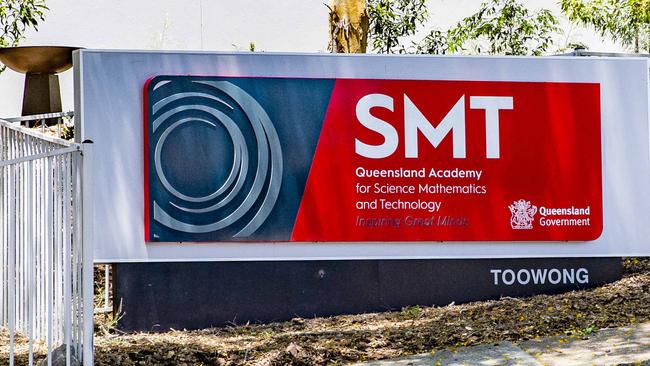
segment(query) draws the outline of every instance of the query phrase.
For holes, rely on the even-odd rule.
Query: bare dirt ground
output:
[[[582,339],[598,329],[628,325],[650,320],[650,260],[632,258],[624,260],[624,279],[595,289],[552,295],[543,295],[520,299],[512,298],[441,307],[410,307],[398,312],[392,312],[310,319],[297,319],[287,322],[264,325],[239,325],[226,328],[195,331],[174,331],[156,334],[121,334],[113,330],[111,320],[98,318],[95,352],[96,365],[337,365],[349,362],[397,357],[440,349],[507,341],[516,342],[561,334]],[[7,364],[7,332],[0,334],[0,365]],[[25,354],[21,352],[18,365],[25,361]]]

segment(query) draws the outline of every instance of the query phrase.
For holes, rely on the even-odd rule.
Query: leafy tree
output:
[[[493,0],[482,4],[478,12],[461,20],[456,26],[446,31],[432,30],[414,50],[418,53],[445,54],[464,53],[518,55],[533,55],[538,56],[546,53],[553,44],[555,35],[559,32],[558,22],[554,15],[546,8],[532,13],[522,4],[515,0]]]
[[[648,36],[650,29],[650,0],[593,0],[589,1],[579,0],[561,0],[561,8],[570,20],[586,26],[590,26],[597,30],[603,36],[608,35],[625,46],[633,46],[636,53],[640,52],[643,45],[646,50],[650,51]]]
[[[45,0],[0,0],[0,47],[6,47],[17,46],[24,37],[24,33],[31,28],[37,29],[39,21],[44,21],[45,17],[45,13],[48,9],[45,4]],[[4,71],[5,67],[1,67],[0,72]]]
[[[453,32],[450,30],[446,31],[435,29],[429,32],[419,44],[414,42],[415,49],[414,52],[420,54],[443,54],[452,53],[449,48],[458,48],[450,46],[451,43],[457,44],[458,40],[453,38]]]
[[[415,35],[418,27],[426,21],[428,15],[425,0],[369,0],[368,5],[368,9],[370,20],[369,34],[374,50],[380,53],[405,53],[405,48],[399,44],[404,37]]]
[[[24,33],[30,28],[37,29],[39,21],[44,21],[47,8],[44,0],[2,0],[0,3],[0,34],[0,47],[4,47],[17,46],[24,37]]]
[[[530,11],[518,0],[492,0],[482,4],[478,12],[459,21],[456,26],[447,30],[433,29],[418,43],[413,42],[412,47],[407,49],[403,44],[404,40],[416,34],[427,19],[426,0],[331,0],[330,13],[330,50],[337,52],[366,52],[365,41],[369,39],[374,51],[381,53],[403,53],[408,52],[438,54],[472,53],[477,54],[540,55],[548,52],[560,30],[555,16],[548,10]]]

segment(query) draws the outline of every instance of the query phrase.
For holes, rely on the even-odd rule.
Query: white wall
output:
[[[218,50],[222,51],[247,50],[250,42],[255,42],[258,50],[273,51],[324,52],[327,44],[327,9],[324,4],[328,0],[237,0],[233,1],[215,0],[131,0],[46,0],[50,9],[38,32],[30,31],[22,45],[67,45],[92,48],[133,49]],[[449,26],[460,18],[476,11],[483,0],[428,0],[431,26]],[[21,107],[23,76],[9,70],[0,75],[0,117],[19,116]],[[563,24],[571,39],[587,43],[591,49],[618,52],[622,49],[609,41],[604,42],[592,31],[575,29]],[[62,95],[64,110],[71,110],[73,106],[72,83],[72,72],[61,74]],[[525,0],[530,8],[546,7],[560,14],[555,0]]]

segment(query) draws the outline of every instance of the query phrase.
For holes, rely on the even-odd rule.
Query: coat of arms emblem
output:
[[[511,213],[511,217],[510,222],[512,229],[532,229],[532,222],[534,221],[534,217],[537,212],[537,206],[532,205],[530,201],[527,201],[523,199],[514,202],[510,205],[508,207]]]

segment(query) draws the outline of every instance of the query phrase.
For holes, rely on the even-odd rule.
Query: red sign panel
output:
[[[372,80],[338,79],[335,84],[291,237],[291,241],[589,241],[599,237],[602,230],[602,188],[599,84],[578,83],[431,81]]]

